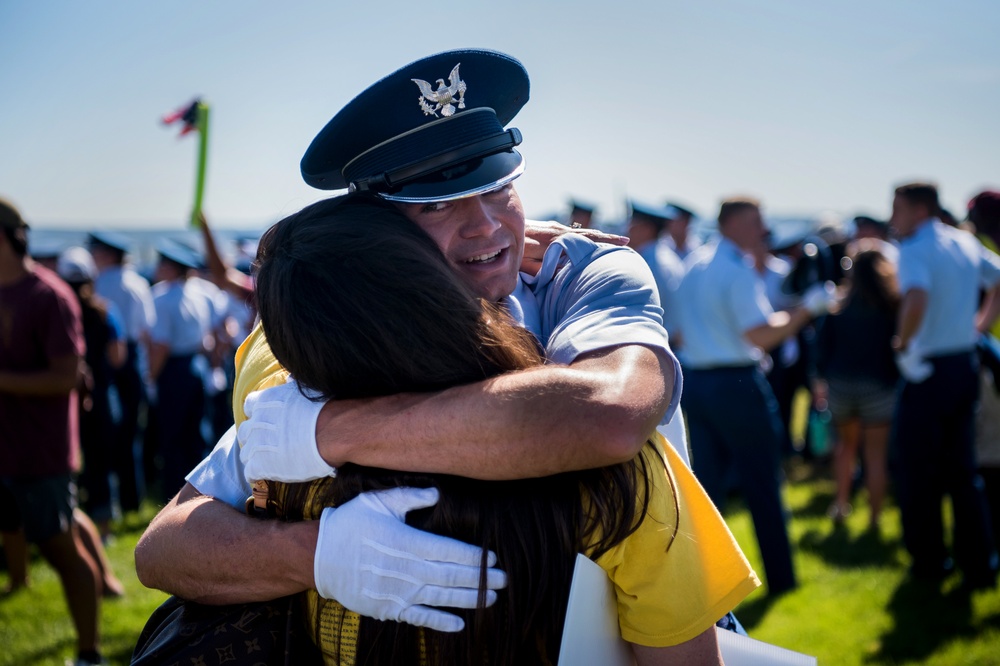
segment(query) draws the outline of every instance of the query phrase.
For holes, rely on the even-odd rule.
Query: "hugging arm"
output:
[[[406,394],[361,401],[331,401],[322,409],[316,428],[321,457],[333,465],[348,461],[366,465],[426,472],[449,473],[484,479],[516,479],[616,464],[632,459],[661,419],[673,394],[673,365],[666,352],[639,345],[628,345],[588,353],[567,366],[543,366],[432,394]]]
[[[135,553],[136,571],[141,582],[148,587],[164,590],[184,598],[203,603],[223,604],[273,599],[314,587],[312,563],[318,536],[318,522],[287,523],[273,520],[259,520],[239,511],[222,501],[202,495],[189,482],[156,516],[138,542]]]
[[[716,630],[714,626],[701,634],[679,645],[668,647],[649,647],[636,644],[630,644],[638,666],[667,666],[671,665],[712,666],[721,666],[723,662],[717,639]]]

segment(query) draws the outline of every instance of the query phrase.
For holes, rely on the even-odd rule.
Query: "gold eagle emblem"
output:
[[[465,109],[464,97],[467,87],[465,82],[461,80],[459,73],[460,63],[455,65],[448,78],[448,86],[443,79],[436,79],[437,87],[436,91],[429,82],[421,79],[411,79],[420,89],[421,95],[418,100],[421,109],[425,115],[431,115],[437,118],[439,110],[442,117],[449,117],[455,113],[457,104],[457,109]]]

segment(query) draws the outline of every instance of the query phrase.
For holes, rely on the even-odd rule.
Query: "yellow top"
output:
[[[653,481],[648,512],[636,532],[595,561],[610,575],[616,590],[620,628],[624,640],[645,646],[660,647],[678,645],[703,633],[761,584],[714,505],[672,446],[658,434],[653,438],[657,448],[643,447]],[[283,383],[289,374],[276,362],[258,325],[237,352],[234,409],[238,422],[246,420],[241,407],[247,393]],[[338,641],[343,666],[354,664],[354,642],[357,636],[357,616],[333,602],[322,603],[314,589],[308,594],[309,628],[314,631],[316,614],[320,613],[320,644],[326,654],[336,654]]]

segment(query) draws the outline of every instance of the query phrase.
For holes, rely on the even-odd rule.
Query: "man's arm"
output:
[[[222,604],[274,599],[314,587],[313,562],[319,528],[319,521],[291,523],[274,520],[259,520],[238,511],[223,502],[201,494],[191,484],[187,484],[156,516],[138,542],[135,552],[136,572],[143,585],[203,603]]]
[[[925,315],[928,303],[928,292],[920,288],[911,288],[904,294],[900,306],[896,338],[893,341],[893,347],[897,350],[905,350],[913,337],[919,329]]]
[[[983,302],[979,310],[976,315],[975,322],[977,332],[983,333],[989,330],[1000,314],[1000,284],[997,284],[987,291]]]
[[[324,406],[317,423],[317,439],[322,457],[333,466],[348,461],[364,465],[423,472],[459,474],[473,478],[501,480],[541,476],[559,472],[605,466],[631,460],[664,415],[674,390],[674,365],[665,352],[638,345],[626,345],[579,356],[570,366],[543,366],[436,393],[398,395],[366,400],[331,401]]]
[[[44,370],[25,372],[14,372],[8,371],[0,372],[0,392],[31,396],[49,396],[64,395],[70,393],[77,385],[81,370],[81,358],[75,354],[71,354],[52,359],[48,368]]]
[[[694,638],[676,646],[656,648],[632,644],[632,649],[638,666],[664,666],[671,665],[714,666],[721,666],[723,662],[717,639],[716,628],[713,626]]]
[[[812,319],[813,315],[805,307],[796,307],[791,310],[775,312],[770,315],[765,323],[744,331],[743,336],[750,344],[769,352],[778,346],[786,339],[796,333]]]

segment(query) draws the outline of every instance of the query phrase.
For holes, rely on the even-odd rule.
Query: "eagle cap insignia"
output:
[[[458,110],[465,108],[464,97],[467,87],[466,83],[461,80],[459,73],[460,62],[452,70],[448,78],[448,86],[443,79],[436,79],[437,89],[435,90],[429,82],[421,79],[411,79],[420,89],[421,95],[418,99],[420,107],[424,114],[437,117],[440,110],[440,116],[448,117],[454,114],[456,110],[456,101]]]

